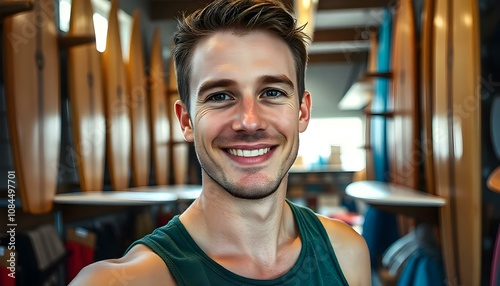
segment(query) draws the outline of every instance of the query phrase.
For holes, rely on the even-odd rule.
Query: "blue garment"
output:
[[[381,265],[380,261],[385,250],[393,243],[400,238],[396,216],[394,214],[382,211],[373,207],[368,207],[365,216],[365,220],[363,226],[363,232],[362,234],[366,241],[370,255],[370,260],[372,269],[378,269]]]
[[[409,258],[400,275],[397,282],[397,286],[445,286],[446,282],[443,263],[439,253],[433,250],[429,250],[422,248],[420,248]]]
[[[179,286],[190,285],[215,285],[219,286],[228,285],[348,285],[340,267],[326,231],[317,216],[309,209],[295,205],[287,200],[292,210],[301,237],[302,247],[298,260],[290,270],[279,278],[268,280],[259,280],[243,277],[227,270],[209,257],[201,250],[181,223],[177,215],[165,226],[157,228],[153,233],[133,243],[129,248],[137,244],[144,244],[161,257],[169,269]]]

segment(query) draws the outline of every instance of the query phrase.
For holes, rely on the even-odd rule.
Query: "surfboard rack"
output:
[[[391,72],[369,72],[364,75],[364,78],[381,78],[392,79],[393,75],[393,73]]]
[[[403,186],[389,183],[374,181],[359,181],[351,183],[347,186],[345,191],[346,195],[364,202],[380,209],[417,218],[420,220],[431,221],[437,221],[439,208],[445,205],[447,201],[443,198]],[[421,210],[425,207],[425,211]]]
[[[394,112],[390,111],[386,112],[367,112],[364,114],[371,116],[376,117],[376,116],[388,118],[393,118],[395,114]]]
[[[29,11],[33,9],[34,5],[33,1],[10,1],[0,0],[0,19],[19,13]]]
[[[76,46],[87,44],[91,44],[95,43],[96,40],[94,35],[83,35],[79,36],[62,36],[58,37],[58,44],[60,49],[67,49]]]

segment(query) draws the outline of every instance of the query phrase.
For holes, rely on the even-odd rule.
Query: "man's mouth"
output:
[[[228,153],[229,153],[232,155],[242,157],[255,157],[263,155],[269,152],[271,148],[262,148],[258,149],[251,150],[233,149],[228,149]]]

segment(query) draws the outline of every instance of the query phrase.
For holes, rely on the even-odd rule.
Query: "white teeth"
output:
[[[228,152],[233,155],[243,157],[254,157],[266,154],[268,151],[269,153],[270,148],[264,148],[260,149],[250,150],[232,149],[228,149]]]

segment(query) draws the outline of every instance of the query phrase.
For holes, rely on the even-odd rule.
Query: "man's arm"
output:
[[[89,285],[104,285],[102,286],[113,285],[176,285],[176,284],[167,267],[162,259],[145,246],[140,244],[133,247],[123,258],[108,260],[97,262],[86,267],[71,281],[70,286]]]
[[[363,237],[356,232],[352,227],[336,219],[330,219],[326,217],[318,215],[328,234],[333,248],[344,275],[351,286],[361,285],[359,286],[371,285],[371,274],[369,254],[366,242]]]

